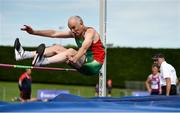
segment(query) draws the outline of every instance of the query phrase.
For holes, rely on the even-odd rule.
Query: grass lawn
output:
[[[53,84],[45,84],[37,83],[33,83],[32,86],[32,97],[36,97],[37,93],[37,90],[42,89],[46,89],[63,90],[69,90],[70,93],[76,95],[86,97],[93,97],[95,93],[95,91],[94,87],[89,86],[85,86],[69,85]],[[19,95],[18,83],[14,82],[6,82],[0,81],[0,100],[3,101],[12,101],[10,100],[14,97],[18,97]],[[130,92],[123,89],[113,88],[112,92],[112,96],[117,96],[115,97],[119,96],[130,95]]]

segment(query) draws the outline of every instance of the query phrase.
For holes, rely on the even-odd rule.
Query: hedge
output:
[[[118,47],[120,48],[108,48],[107,51],[107,79],[112,79],[114,88],[115,87],[119,87],[123,88],[125,85],[125,81],[144,81],[151,72],[151,66],[153,62],[152,62],[151,58],[153,54],[158,53],[163,53],[166,57],[167,62],[173,65],[177,71],[177,75],[180,75],[180,70],[179,72],[180,64],[180,59],[179,61],[180,55],[180,49],[163,49],[141,48],[122,48]],[[83,75],[77,72],[52,71],[48,71],[34,70],[32,73],[33,82],[49,83],[54,84],[66,84],[87,85],[92,85],[94,86],[98,81],[98,76],[89,76]],[[25,60],[21,61],[15,61],[14,56],[14,51],[13,47],[0,46],[0,63],[15,64],[30,65],[32,60],[32,59]],[[24,72],[24,69],[5,69],[0,67],[0,81],[17,81],[19,76]],[[51,64],[50,67],[68,67],[67,65],[63,64]],[[24,48],[27,50],[34,50],[34,48]]]

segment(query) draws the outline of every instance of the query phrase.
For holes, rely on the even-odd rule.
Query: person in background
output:
[[[177,85],[176,83],[177,89],[177,95],[180,95],[180,81],[179,80],[180,78],[177,79]]]
[[[97,83],[95,87],[95,96],[99,96],[99,84]]]
[[[154,63],[155,63],[159,64],[157,65],[160,66],[160,77],[161,81],[162,95],[166,95],[167,96],[172,95],[176,95],[177,93],[176,84],[178,80],[177,79],[176,71],[174,67],[170,64],[167,63],[165,59],[165,56],[162,54],[160,53],[153,56]]]
[[[160,78],[159,73],[159,66],[157,64],[153,64],[152,67],[152,74],[149,75],[145,83],[145,85],[148,91],[151,95],[157,95],[161,94]]]
[[[26,73],[25,71],[19,78],[18,85],[20,93],[19,97],[16,97],[12,98],[12,101],[28,102],[39,101],[44,101],[44,102],[48,101],[47,99],[41,100],[43,99],[31,98],[32,89],[31,84],[32,86],[32,79],[31,75],[32,71],[31,69],[26,69]]]
[[[112,80],[110,78],[107,82],[107,92],[109,97],[113,96],[112,95],[111,92],[112,94]]]
[[[20,93],[20,97],[19,99],[18,97],[19,101],[24,102],[31,99],[31,82],[32,84],[31,71],[32,73],[31,69],[26,69],[26,72],[22,74],[19,78],[18,84]]]

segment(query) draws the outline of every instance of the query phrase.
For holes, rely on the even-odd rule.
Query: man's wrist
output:
[[[30,34],[35,35],[37,34],[35,30],[32,30],[32,32],[30,32]]]

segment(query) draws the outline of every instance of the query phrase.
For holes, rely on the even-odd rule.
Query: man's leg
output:
[[[17,61],[20,60],[31,58],[35,57],[36,53],[36,51],[25,51],[21,45],[18,38],[15,40],[14,46],[15,50],[15,58]],[[67,50],[67,49],[60,45],[55,45],[45,48],[44,56],[45,55],[47,57],[49,57],[57,54],[66,50]]]
[[[77,52],[77,51],[71,48],[67,49],[64,49],[64,51],[62,51],[53,56],[49,57],[45,57],[37,58],[39,57],[35,58],[39,60],[34,61],[36,60],[34,59],[32,64],[37,66],[50,64],[55,63],[67,63],[69,55],[70,56],[74,56]],[[85,58],[85,56],[84,56],[80,59],[78,60],[76,64],[72,64],[74,67],[79,68],[81,67],[84,62]],[[40,51],[39,53],[41,53]]]
[[[47,64],[49,64],[48,60],[44,57],[52,57],[58,54],[62,53],[67,50],[67,49],[62,46],[58,45],[50,46],[52,47],[45,48],[45,44],[40,44],[37,49],[36,52],[36,56],[35,54],[34,58],[32,62],[32,65],[36,65],[37,66],[41,65],[41,62],[44,61],[44,65]]]
[[[20,60],[31,58],[35,56],[36,52],[37,51],[25,51],[22,47],[20,43],[18,38],[17,38],[14,43],[15,54],[15,58],[17,61]]]
[[[71,48],[67,49],[66,50],[51,57],[46,58],[47,63],[46,61],[45,64],[58,63],[67,63],[68,65],[69,61],[68,63],[68,58],[73,57],[76,53],[77,55],[77,51]],[[85,55],[83,55],[75,64],[71,64],[73,67],[79,69],[84,63],[85,59]]]
[[[50,57],[45,57],[46,54],[43,55],[43,52],[45,52],[45,48],[42,47],[45,47],[41,44],[37,49],[37,55],[34,59],[32,63],[32,64],[37,66],[42,65],[44,65],[54,63],[62,63],[67,61],[68,56],[72,56],[76,54],[77,51],[73,49],[68,49],[62,52],[60,52],[57,54]],[[47,53],[47,50],[46,51]]]
[[[44,56],[46,57],[50,57],[60,53],[66,51],[67,49],[60,45],[57,44],[46,48],[45,47]]]

